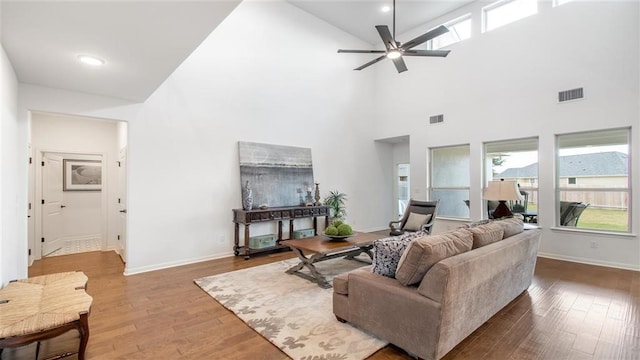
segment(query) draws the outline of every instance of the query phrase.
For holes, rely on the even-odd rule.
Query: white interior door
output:
[[[64,211],[63,196],[63,171],[62,156],[50,153],[43,153],[42,183],[42,228],[41,253],[43,257],[51,254],[63,247],[63,240],[61,240],[62,230],[62,212]]]
[[[126,264],[126,233],[127,211],[126,207],[127,201],[126,174],[126,146],[119,151],[118,170],[118,190],[119,224],[118,234],[119,246],[119,252],[122,259]]]

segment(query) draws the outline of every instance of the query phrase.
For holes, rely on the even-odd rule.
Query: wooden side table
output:
[[[290,274],[294,274],[317,283],[321,288],[330,288],[331,284],[326,279],[317,269],[314,264],[318,262],[329,260],[338,257],[343,257],[351,259],[360,254],[365,252],[373,261],[372,247],[375,240],[386,237],[386,235],[375,233],[367,233],[355,232],[352,236],[342,241],[331,241],[328,237],[323,235],[301,239],[289,240],[282,241],[283,245],[289,246],[299,259],[300,263],[287,270],[286,273]],[[310,278],[304,273],[300,272],[304,267],[308,268],[311,274]]]
[[[55,358],[67,357],[77,353],[79,360],[84,359],[89,336],[88,318],[93,298],[85,292],[88,279],[84,273],[77,271],[40,276],[11,282],[4,288],[0,290],[0,357],[5,348],[17,348],[37,342],[36,351],[36,359],[38,358],[40,341],[56,337],[74,329],[80,334],[79,351],[61,354]]]

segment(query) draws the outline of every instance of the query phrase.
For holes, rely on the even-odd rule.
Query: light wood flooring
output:
[[[90,338],[87,353],[87,359],[288,359],[286,355],[243,323],[194,284],[192,279],[294,257],[291,252],[256,256],[247,261],[238,256],[130,276],[122,276],[124,266],[115,252],[92,252],[48,258],[37,262],[29,269],[29,276],[81,269],[89,277],[88,292],[94,299],[90,320]],[[631,359],[640,359],[640,273],[539,258],[533,285],[450,352],[444,359]],[[411,359],[408,355],[398,348],[387,346],[369,359]]]

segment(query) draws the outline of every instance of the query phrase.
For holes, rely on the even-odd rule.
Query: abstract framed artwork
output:
[[[239,141],[239,150],[241,189],[248,181],[253,193],[253,201],[254,207],[265,206],[272,207],[300,205],[304,201],[303,197],[307,190],[312,189],[314,184],[311,149],[296,147]]]
[[[102,162],[99,160],[87,160],[65,159],[63,161],[63,191],[101,191],[102,185]]]

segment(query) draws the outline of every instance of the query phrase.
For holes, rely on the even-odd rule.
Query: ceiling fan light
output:
[[[401,57],[401,55],[400,51],[396,50],[391,50],[387,52],[386,56],[390,59],[395,59]]]

